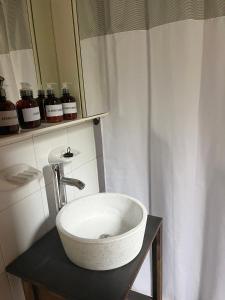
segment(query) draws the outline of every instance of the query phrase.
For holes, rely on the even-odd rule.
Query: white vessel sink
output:
[[[120,267],[128,263],[136,257],[140,251],[142,246],[145,231],[147,216],[147,212],[144,206],[137,200],[126,195],[110,193],[101,193],[81,198],[73,201],[66,205],[58,214],[56,220],[56,225],[63,245],[68,258],[75,264],[86,269],[97,270],[108,270]]]

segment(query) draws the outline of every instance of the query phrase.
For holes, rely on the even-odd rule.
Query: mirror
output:
[[[92,36],[87,29],[93,24],[97,24],[97,17],[94,11],[88,10],[85,5],[86,1],[64,0],[0,0],[0,53],[1,57],[0,64],[0,72],[5,78],[8,86],[7,93],[11,101],[16,102],[19,98],[20,82],[29,82],[32,88],[36,97],[36,91],[40,88],[46,89],[47,83],[56,83],[56,96],[60,95],[62,84],[65,82],[70,83],[71,94],[76,97],[78,109],[78,118],[92,116],[110,111],[108,105],[109,92],[107,78],[108,67],[106,57],[106,44],[104,37],[96,36]]]
[[[114,72],[114,64],[108,59],[112,56],[107,57],[107,53],[112,50],[112,49],[108,43],[107,37],[104,32],[105,22],[106,8],[107,4],[103,1],[99,4],[99,1],[95,0],[75,0],[76,6],[77,26],[79,29],[79,38],[83,77],[86,105],[87,114],[92,115],[98,113],[99,111],[104,112],[109,112],[109,99],[110,95],[109,82],[109,71]],[[101,8],[103,14],[99,14],[99,5]],[[114,76],[110,76],[112,79]]]
[[[95,115],[109,111],[109,107],[108,103],[109,93],[107,74],[106,44],[105,37],[92,36],[87,29],[93,24],[97,24],[98,21],[96,13],[90,9],[94,5],[87,5],[89,1],[77,0],[27,0],[33,41],[36,46],[36,61],[39,67],[39,80],[43,85],[47,82],[57,82],[59,86],[64,82],[70,82],[73,94],[79,102],[83,117]],[[94,3],[98,1],[91,1]]]
[[[61,86],[65,82],[69,83],[71,94],[76,98],[78,109],[78,117],[87,116],[86,112],[81,110],[86,106],[80,79],[81,67],[78,66],[77,51],[74,28],[74,19],[72,7],[72,2],[69,0],[62,1],[58,0],[27,0],[28,13],[33,46],[37,72],[38,84],[45,87],[48,82],[56,83],[58,88],[56,92],[59,96]]]
[[[83,117],[92,116],[109,111],[108,104],[108,98],[109,96],[107,78],[107,68],[105,50],[105,41],[98,38],[93,40],[90,36],[84,34],[87,20],[95,18],[94,12],[85,10],[85,1],[65,0],[27,0],[30,24],[34,51],[36,58],[36,64],[38,67],[38,80],[43,86],[48,82],[56,82],[60,87],[64,81],[71,83],[71,91],[78,101],[81,114]]]

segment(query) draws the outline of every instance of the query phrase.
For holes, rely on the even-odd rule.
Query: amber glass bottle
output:
[[[27,84],[22,84],[22,89],[20,90],[21,100],[17,101],[16,105],[18,114],[19,122],[20,125],[22,129],[29,129],[34,128],[40,126],[41,122],[40,115],[39,107],[37,102],[33,97],[33,93],[32,91]]]
[[[43,90],[38,90],[38,97],[36,99],[37,102],[39,107],[41,119],[41,121],[45,121],[46,120],[45,107],[45,91]]]
[[[47,93],[47,97],[45,101],[45,106],[46,118],[47,122],[54,123],[63,121],[63,116],[62,103],[60,99],[55,96],[54,91],[52,87],[52,84],[48,84]]]
[[[73,120],[77,119],[77,107],[75,98],[70,95],[70,90],[69,92],[68,84],[67,83],[63,83],[62,91],[62,95],[61,99],[63,108],[63,112],[64,120]]]
[[[3,135],[7,134],[18,133],[19,131],[19,127],[17,114],[15,105],[10,101],[6,99],[6,94],[4,89],[3,88],[3,84],[4,78],[0,76],[0,134]]]

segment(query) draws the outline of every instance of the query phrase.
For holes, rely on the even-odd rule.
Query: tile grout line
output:
[[[38,183],[40,191],[41,197],[41,203],[43,214],[44,219],[46,219],[45,209],[44,208],[43,197],[42,188],[40,183],[40,179],[38,182]],[[38,162],[36,149],[34,140],[34,136],[32,136],[32,142],[34,155],[35,159],[36,167],[38,170]],[[45,221],[45,226],[47,230],[47,225]],[[42,173],[42,177],[43,175],[43,169],[41,171]],[[46,185],[45,188],[46,190]]]
[[[19,199],[13,203],[4,208],[5,209],[0,210],[0,215],[7,210],[12,207],[15,206],[21,202],[25,200],[32,195],[38,193],[36,192],[41,192],[40,183],[39,181],[39,188],[35,189],[35,190],[28,194],[23,198]]]
[[[25,200],[33,194],[36,194],[38,192],[42,193],[42,190],[51,185],[53,184],[51,183],[46,183],[43,187],[40,183],[40,180],[38,180],[38,185],[39,187],[34,190],[26,195],[24,198],[19,199],[13,203],[4,208],[5,209],[0,210],[0,214],[10,208],[16,205]],[[97,157],[95,157],[88,159],[88,160],[77,167],[75,168],[71,168],[71,171],[68,173],[67,174],[69,175],[75,171],[78,170],[84,166],[98,159]]]

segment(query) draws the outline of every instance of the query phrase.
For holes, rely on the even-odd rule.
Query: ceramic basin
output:
[[[142,246],[146,224],[147,216],[147,212],[144,206],[137,200],[126,195],[111,193],[101,193],[81,198],[73,201],[66,205],[58,214],[56,220],[56,224],[63,246],[68,257],[73,263],[81,267],[92,270],[108,270],[120,267],[128,263],[136,257],[140,251]]]

